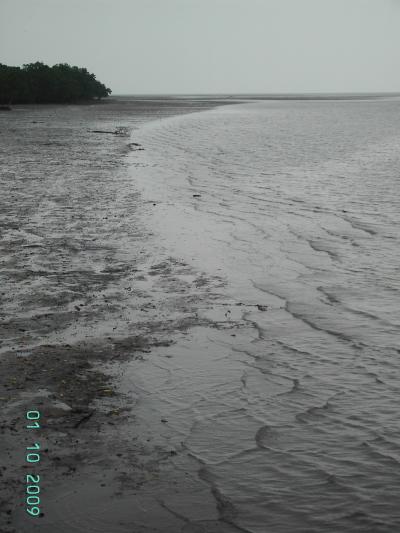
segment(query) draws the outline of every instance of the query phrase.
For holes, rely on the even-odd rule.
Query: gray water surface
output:
[[[394,532],[400,528],[398,497],[400,487],[399,350],[400,316],[399,312],[400,132],[400,99],[385,99],[373,101],[291,102],[261,102],[232,106],[172,119],[142,129],[140,139],[148,149],[144,160],[148,162],[139,179],[144,196],[161,202],[164,207],[149,215],[149,223],[171,254],[226,281],[222,293],[229,304],[224,319],[218,309],[203,312],[211,320],[225,320],[226,331],[197,330],[189,341],[170,350],[174,357],[163,362],[164,372],[143,375],[144,386],[157,387],[158,408],[163,410],[191,456],[198,461],[200,478],[211,485],[224,521],[250,532]]]

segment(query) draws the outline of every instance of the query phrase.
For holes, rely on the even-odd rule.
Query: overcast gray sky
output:
[[[84,66],[97,75],[98,79],[112,88],[114,93],[224,93],[400,91],[400,0],[0,0],[0,62],[17,65],[38,60],[51,64],[63,62]]]

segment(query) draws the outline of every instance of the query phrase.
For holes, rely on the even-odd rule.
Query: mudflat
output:
[[[199,276],[192,293],[176,300],[175,288],[181,296],[182,288],[174,278],[177,272],[187,272],[190,268],[173,260],[155,265],[156,256],[149,246],[149,232],[137,214],[142,201],[131,175],[127,155],[132,152],[141,153],[145,148],[135,141],[134,131],[143,123],[178,114],[194,112],[220,104],[219,100],[166,98],[121,98],[103,104],[79,105],[16,106],[0,118],[1,154],[1,355],[0,359],[1,450],[1,531],[71,531],[70,520],[76,520],[75,529],[87,531],[88,525],[115,494],[122,499],[125,485],[136,487],[156,474],[160,462],[171,454],[172,450],[146,450],[121,428],[128,422],[134,425],[136,396],[118,391],[118,381],[126,362],[140,360],[154,348],[173,343],[173,331],[184,331],[194,320],[194,302],[204,290],[205,280]],[[23,501],[25,478],[33,469],[25,460],[26,450],[33,438],[41,444],[41,460],[34,470],[40,475],[43,507],[38,518],[27,515]],[[120,511],[110,511],[103,531],[125,531]],[[37,433],[27,429],[26,411],[40,410],[41,426]],[[169,294],[156,301],[151,287],[161,280]],[[82,495],[73,503],[76,488],[85,486],[84,493],[96,506],[90,511]],[[173,306],[174,320],[169,315],[168,306]],[[74,518],[69,510],[71,496]]]
[[[392,532],[400,529],[397,495],[399,484],[398,370],[399,212],[398,175],[399,97],[360,96],[342,97],[265,99],[216,98],[123,98],[97,106],[18,108],[0,116],[2,141],[1,222],[2,320],[1,335],[3,483],[2,530],[23,532],[186,533],[251,533]],[[25,474],[40,475],[41,516],[31,518],[26,510],[24,490],[37,491],[37,482],[26,488]],[[31,426],[40,411],[40,428],[26,429],[28,409]]]

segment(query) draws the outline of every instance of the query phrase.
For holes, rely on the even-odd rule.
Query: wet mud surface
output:
[[[135,139],[134,131],[144,122],[209,108],[219,102],[169,99],[150,101],[122,99],[98,106],[18,106],[6,117],[1,116],[1,266],[0,372],[2,377],[0,389],[2,457],[0,531],[152,531],[168,517],[173,523],[171,531],[183,521],[160,505],[152,526],[140,526],[130,512],[125,520],[116,500],[123,500],[122,507],[131,507],[127,499],[131,492],[156,477],[162,463],[177,452],[166,447],[145,445],[140,434],[126,436],[123,427],[134,425],[137,395],[122,393],[117,383],[127,362],[144,360],[155,349],[172,345],[175,335],[203,322],[197,315],[199,301],[210,299],[221,281],[195,272],[186,264],[152,249],[151,236],[137,213],[142,201],[133,181],[126,154],[145,150]],[[25,450],[34,436],[26,427],[25,412],[38,409],[41,413],[42,425],[35,437],[41,444],[41,460],[34,470],[41,478],[43,508],[39,518],[28,517],[23,503],[25,475],[33,470],[25,461]],[[111,503],[106,525],[100,510]],[[96,505],[91,512],[83,501],[85,497]],[[82,518],[71,525],[73,518],[69,509]]]

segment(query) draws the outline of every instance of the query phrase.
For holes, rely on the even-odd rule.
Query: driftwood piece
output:
[[[117,132],[115,131],[98,130],[97,130],[90,130],[88,131],[92,133],[96,133],[113,134],[117,134]]]
[[[110,134],[117,135],[128,136],[129,134],[129,130],[127,127],[121,126],[119,127],[117,127],[114,131],[104,130],[87,130],[92,133]]]

